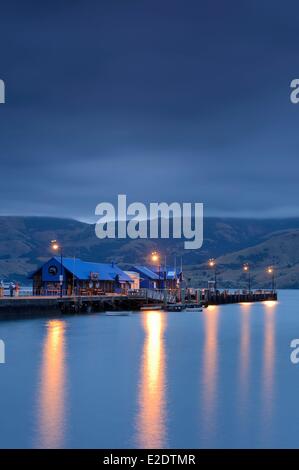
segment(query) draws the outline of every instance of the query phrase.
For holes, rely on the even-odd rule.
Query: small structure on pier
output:
[[[96,263],[83,261],[77,258],[53,257],[45,263],[28,277],[33,280],[33,295],[58,295],[62,284],[63,295],[99,295],[107,293],[126,293],[134,282],[132,278],[118,267],[115,263]]]
[[[130,272],[134,272],[138,274],[139,274],[140,282],[140,288],[145,289],[155,289],[159,288],[159,276],[154,271],[149,268],[145,266],[135,265],[130,268]]]
[[[151,289],[168,289],[173,290],[179,288],[182,280],[182,274],[180,269],[178,269],[160,266],[161,267],[153,266],[145,266],[135,265],[130,268],[130,271],[138,273],[140,277],[140,288]]]
[[[135,290],[139,290],[140,288],[140,275],[138,272],[130,271],[124,271],[132,280],[131,289]]]

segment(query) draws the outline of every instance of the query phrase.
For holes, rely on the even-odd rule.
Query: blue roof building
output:
[[[60,291],[60,286],[62,281],[63,294],[72,295],[73,293],[85,295],[88,294],[95,295],[110,292],[126,292],[130,287],[133,282],[129,276],[114,263],[97,263],[84,261],[78,258],[62,258],[62,265],[60,257],[53,257],[31,274],[30,278],[33,279],[33,292],[37,295],[46,295],[51,293],[54,295]]]
[[[147,288],[152,289],[159,288],[160,286],[159,275],[146,266],[137,265],[131,267],[130,270],[131,271],[139,273],[140,277],[140,288]]]
[[[175,289],[179,284],[182,278],[181,270],[179,269],[175,270],[174,268],[163,267],[161,266],[159,271],[158,267],[154,266],[146,267],[148,266],[135,265],[130,268],[130,271],[134,271],[140,274],[140,287],[153,289],[157,288],[164,289]]]

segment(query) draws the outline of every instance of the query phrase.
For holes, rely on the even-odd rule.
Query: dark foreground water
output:
[[[280,303],[266,302],[262,304],[210,307],[201,313],[165,313],[156,311],[132,314],[128,317],[109,317],[102,314],[62,318],[9,321],[0,321],[0,337],[6,342],[6,364],[0,366],[0,447],[56,447],[98,447],[102,448],[167,447],[212,447],[219,448],[242,447],[299,447],[299,367],[290,362],[290,343],[293,338],[299,338],[299,292],[285,291],[279,293]]]

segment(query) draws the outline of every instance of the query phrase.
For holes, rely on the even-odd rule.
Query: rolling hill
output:
[[[75,220],[43,217],[24,217],[0,216],[0,278],[18,280],[25,283],[27,275],[51,255],[50,242],[53,238],[59,240],[63,247],[63,255],[74,256],[87,260],[102,261],[115,261],[125,267],[133,263],[146,263],[152,250],[157,250],[166,255],[168,264],[173,264],[175,254],[178,260],[183,256],[184,271],[194,285],[204,286],[212,274],[207,267],[207,260],[211,257],[217,258],[219,284],[224,287],[239,287],[247,283],[241,268],[244,262],[250,263],[254,287],[266,286],[270,283],[264,269],[269,265],[275,264],[277,275],[277,286],[283,288],[299,288],[299,219],[244,219],[206,218],[204,222],[204,243],[200,250],[184,250],[182,240],[173,239],[165,240],[146,240],[114,239],[100,240],[95,236],[94,225],[84,223]]]

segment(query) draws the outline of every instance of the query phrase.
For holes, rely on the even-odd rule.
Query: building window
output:
[[[49,265],[48,272],[49,274],[53,276],[57,275],[58,271],[57,266],[53,265],[51,265],[50,267]]]

